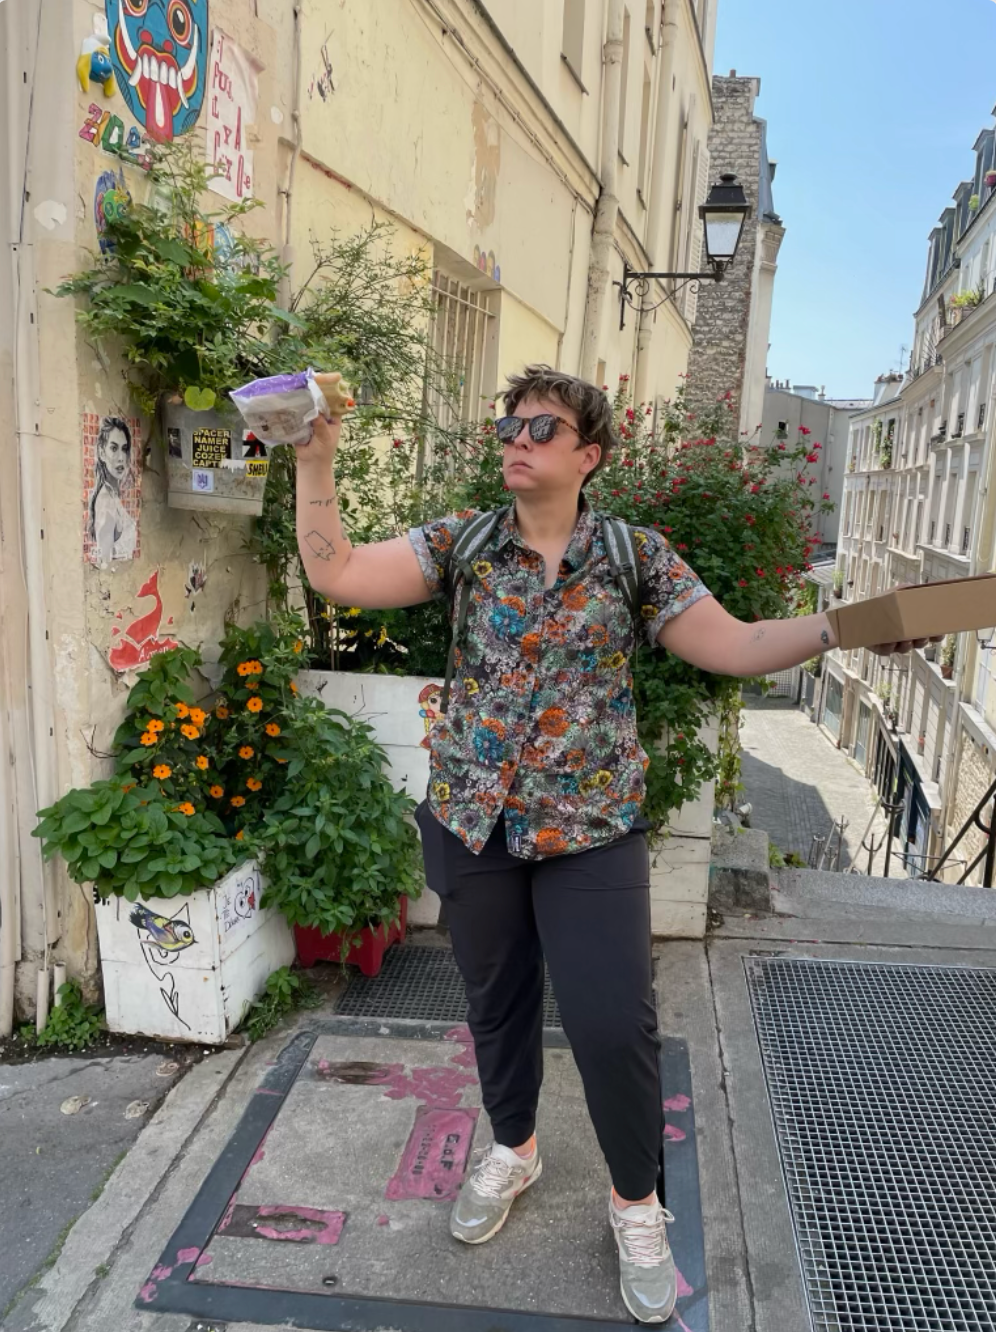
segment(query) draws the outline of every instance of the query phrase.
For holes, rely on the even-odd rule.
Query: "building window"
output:
[[[562,55],[579,82],[582,76],[583,62],[585,15],[585,0],[564,0],[563,32],[562,37]]]
[[[494,397],[497,375],[498,292],[473,288],[457,277],[438,269],[433,272],[432,291],[431,343],[449,382],[430,386],[427,407],[442,427],[451,429],[463,422],[480,420],[485,413],[487,402]]]
[[[623,34],[623,46],[620,91],[619,124],[618,151],[624,162],[628,164],[628,158],[626,152],[627,141],[626,134],[626,114],[628,98],[630,44],[631,32],[631,18],[628,8],[624,11]]]
[[[833,676],[828,676],[824,708],[823,722],[834,736],[839,738],[843,705],[843,686],[841,681]]]
[[[638,165],[638,191],[641,201],[645,203],[647,188],[647,173],[649,149],[649,133],[652,96],[652,82],[650,69],[645,67],[643,84]]]

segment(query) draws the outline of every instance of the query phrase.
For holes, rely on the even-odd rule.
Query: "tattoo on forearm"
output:
[[[316,530],[312,530],[302,539],[315,557],[322,560],[331,560],[335,554],[335,548],[332,542]]]
[[[827,631],[823,630],[821,633],[821,641],[823,645],[829,647],[829,639]]]
[[[308,502],[312,506],[328,507],[336,503],[337,497],[333,496],[325,499],[316,499]]]
[[[753,634],[751,641],[754,642],[759,642],[765,635],[765,630],[759,626]]]

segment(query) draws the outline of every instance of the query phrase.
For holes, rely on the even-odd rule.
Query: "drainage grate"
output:
[[[464,984],[449,948],[429,948],[406,945],[390,949],[386,955],[380,975],[372,978],[354,973],[337,1006],[335,1013],[348,1016],[464,1023],[467,1009]],[[562,1023],[547,974],[544,993],[543,1024],[548,1029],[561,1029]]]
[[[821,1332],[971,1331],[996,1327],[996,970],[770,958],[744,958],[748,983],[813,1324]]]

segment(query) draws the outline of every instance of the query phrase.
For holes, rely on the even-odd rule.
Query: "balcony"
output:
[[[941,424],[938,430],[930,439],[930,444],[933,446],[943,443],[947,440],[947,422],[945,419]]]
[[[956,427],[951,438],[957,439],[962,437],[964,433],[965,413],[961,413],[958,415]]]

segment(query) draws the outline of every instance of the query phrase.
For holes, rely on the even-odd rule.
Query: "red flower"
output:
[[[745,522],[750,525],[755,525],[756,521],[755,517],[751,514],[747,514],[745,517]]]
[[[751,493],[758,493],[760,489],[760,484],[753,484],[750,488]]]
[[[681,551],[689,549],[686,543],[677,543],[677,550]]]
[[[783,443],[779,443],[778,446],[779,451],[783,451],[786,449],[786,445]]]
[[[830,499],[830,495],[828,492],[824,492],[822,496],[823,501],[824,500],[828,500]]]
[[[812,452],[806,455],[806,461],[810,463],[814,463],[819,461],[818,453]]]
[[[748,582],[744,579],[742,577],[739,581],[738,585],[742,587],[746,587]]]
[[[759,567],[755,569],[756,576],[760,578],[765,577],[765,570]]]
[[[670,526],[665,526],[663,530],[666,534],[670,534],[673,530]]]
[[[810,429],[803,426],[799,426],[799,431],[803,436],[807,436],[811,433]]]

